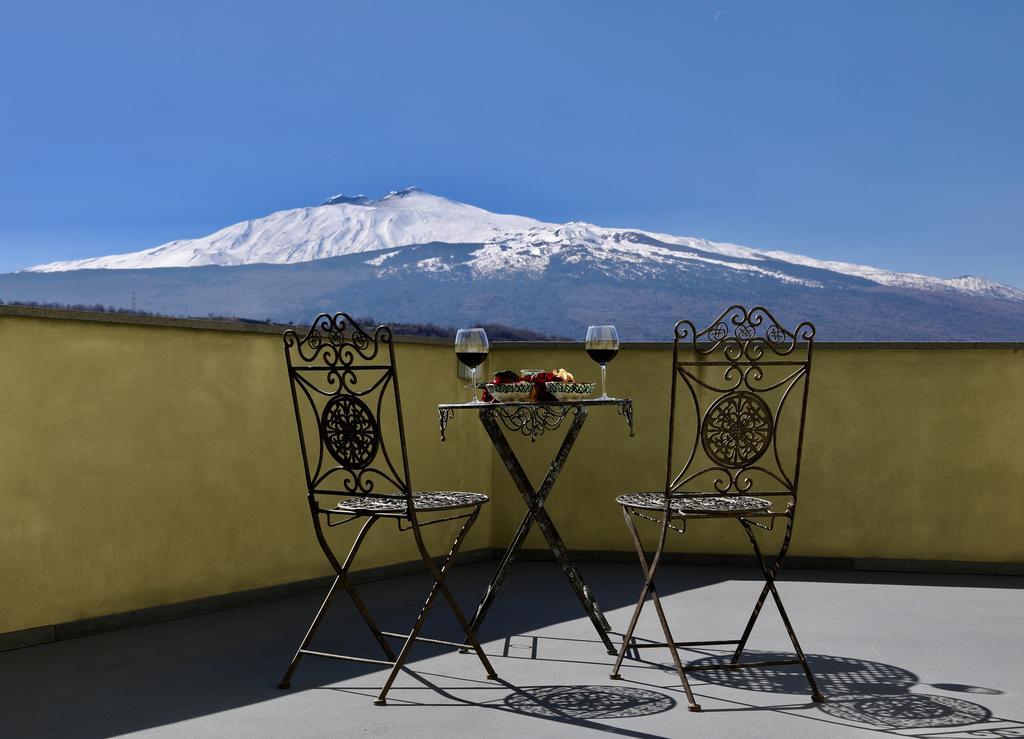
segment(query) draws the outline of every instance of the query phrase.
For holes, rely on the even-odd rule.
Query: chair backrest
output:
[[[790,496],[795,504],[799,476],[810,367],[815,328],[805,321],[791,331],[783,327],[767,309],[733,305],[702,331],[685,319],[675,325],[666,494],[689,494]],[[682,453],[674,460],[676,446]],[[686,458],[678,468],[678,458]]]
[[[397,493],[412,496],[392,334],[388,326],[378,326],[371,335],[345,313],[318,315],[304,336],[289,328],[283,336],[288,373],[309,494],[376,497]],[[386,419],[394,421],[394,428],[385,432],[381,422]]]

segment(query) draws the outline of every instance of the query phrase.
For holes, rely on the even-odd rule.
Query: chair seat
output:
[[[672,498],[671,507],[674,513],[683,514],[726,515],[740,515],[765,511],[771,507],[770,501],[752,496],[733,495],[721,496],[706,494],[697,494]],[[648,510],[665,510],[665,493],[629,493],[616,497],[617,502],[624,506]]]
[[[427,512],[478,506],[488,502],[488,496],[476,493],[448,491],[413,493],[414,506],[417,512]],[[358,497],[345,499],[339,502],[335,510],[344,513],[369,513],[373,514],[386,513],[400,513],[406,511],[406,498],[403,494],[384,497]]]

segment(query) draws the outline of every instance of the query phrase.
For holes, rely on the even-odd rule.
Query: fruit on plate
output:
[[[519,374],[510,370],[505,370],[495,373],[492,383],[494,384],[515,383],[520,382],[521,378]]]
[[[539,370],[523,375],[522,379],[536,383],[553,382],[574,382],[574,377],[567,369],[561,368],[549,371]]]

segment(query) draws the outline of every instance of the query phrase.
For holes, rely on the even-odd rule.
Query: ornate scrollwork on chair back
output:
[[[404,435],[391,330],[386,326],[378,326],[371,335],[346,313],[327,314],[319,314],[304,335],[290,328],[283,337],[290,381],[309,493],[368,496],[408,494],[409,488]],[[390,416],[393,407],[396,435],[390,448],[381,417]]]
[[[295,349],[293,359],[308,364],[319,362],[326,366],[344,369],[359,362],[370,362],[377,359],[382,349],[391,345],[392,335],[390,328],[385,325],[378,326],[371,335],[347,314],[339,312],[334,314],[322,313],[315,318],[310,327],[301,338],[294,329],[287,330],[284,335],[286,349]]]
[[[791,355],[800,347],[806,347],[808,352],[815,335],[815,327],[809,322],[802,322],[792,331],[788,330],[765,308],[758,306],[748,310],[743,305],[733,305],[702,330],[698,330],[690,320],[680,320],[675,327],[675,338],[677,345],[683,344],[699,355],[709,355],[720,353],[729,361],[734,361],[739,364],[746,362],[763,362]]]
[[[795,496],[804,426],[807,385],[815,327],[809,322],[801,322],[793,331],[786,328],[766,308],[733,305],[701,331],[687,319],[676,323],[672,398],[673,438],[677,432],[677,413],[684,412],[693,422],[687,432],[686,460],[681,468],[674,468],[672,443],[669,447],[668,493],[730,495],[757,493]]]

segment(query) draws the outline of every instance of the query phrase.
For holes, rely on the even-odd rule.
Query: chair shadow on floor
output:
[[[766,705],[742,702],[731,697],[713,696],[707,697],[736,706],[721,708],[707,706],[704,712],[744,710],[796,712],[805,718],[845,725],[858,725],[878,731],[914,737],[914,730],[927,730],[928,736],[950,736],[941,729],[971,729],[957,732],[955,736],[990,737],[1024,737],[1024,722],[996,717],[987,707],[962,698],[914,691],[929,687],[946,692],[976,695],[1001,695],[1003,690],[949,682],[925,684],[910,670],[882,662],[828,655],[807,655],[820,688],[827,697],[827,703],[817,704],[802,700],[807,694],[806,678],[798,665],[775,666],[746,670],[701,670],[696,687],[716,686],[781,696],[782,704]],[[513,694],[506,698],[506,705],[521,707],[527,712],[543,715],[546,701],[569,711],[574,706],[598,719],[603,705],[615,711],[616,697],[604,686],[573,686],[560,688],[538,688],[535,702],[522,695]],[[543,642],[588,641],[535,636],[506,637],[502,657],[548,661],[553,658],[540,656]],[[629,652],[632,665],[673,673],[672,665],[650,659],[651,655],[634,649]],[[770,661],[788,658],[789,654],[746,650],[743,661]],[[692,664],[728,663],[731,653],[715,653],[704,649],[705,657],[693,660]],[[798,706],[787,701],[789,695],[802,696]],[[641,686],[647,681],[643,678],[627,681]],[[565,660],[557,658],[553,661],[593,662],[589,660]],[[642,703],[648,698],[638,695],[634,698]],[[656,698],[647,707],[658,706]]]
[[[915,673],[895,665],[854,658],[816,654],[807,656],[828,702],[815,705],[806,696],[808,684],[798,664],[747,670],[703,670],[694,688],[708,699],[704,712],[776,711],[807,720],[901,736],[942,737],[1024,737],[1024,721],[995,717],[989,708],[963,698],[913,691],[925,688],[975,695],[1000,695],[999,689],[955,683],[922,683]],[[679,702],[671,695],[682,687],[646,684],[646,679],[627,680],[634,685],[551,685],[519,686],[508,683],[460,679],[461,689],[448,690],[431,681],[431,673],[409,673],[416,681],[452,703],[509,711],[563,724],[636,737],[647,737],[647,733],[600,723],[606,719],[640,718],[674,710]],[[769,704],[709,692],[710,686],[779,696]],[[576,662],[539,656],[537,644],[550,637],[517,637],[535,642],[519,659]],[[785,657],[781,653],[748,651],[744,658],[764,662]],[[701,664],[728,663],[728,654],[710,654],[693,662]],[[643,660],[643,665],[655,672],[673,672],[671,665]],[[465,698],[465,689],[482,692],[494,698]],[[400,703],[414,706],[433,705],[414,700]],[[339,692],[361,692],[350,688],[331,688]],[[553,641],[587,641],[554,637]],[[797,704],[790,697],[801,696]]]
[[[405,669],[406,675],[419,683],[419,687],[399,686],[394,689],[395,699],[388,702],[392,708],[433,706],[483,708],[519,714],[568,726],[641,739],[657,739],[658,735],[601,722],[611,719],[642,718],[670,711],[678,705],[676,699],[669,694],[643,688],[619,685],[555,685],[519,686],[500,678],[496,681],[456,678],[458,687],[443,687],[432,678],[452,681],[452,676]],[[366,697],[368,688],[331,686],[320,689]],[[427,689],[439,700],[435,702],[402,696]]]
[[[503,702],[507,708],[518,713],[547,717],[563,716],[568,718],[594,720],[649,716],[670,710],[676,706],[676,700],[670,696],[659,692],[627,686],[588,685],[523,686],[506,696]]]
[[[807,656],[827,702],[819,704],[808,703],[806,717],[838,723],[865,725],[877,731],[913,736],[913,730],[927,730],[928,736],[946,736],[945,731],[935,734],[935,730],[971,728],[967,733],[958,732],[957,736],[1024,736],[1024,722],[994,717],[988,707],[960,698],[921,692],[912,692],[913,688],[930,687],[952,692],[997,695],[1004,692],[996,689],[952,683],[922,683],[917,675],[907,669],[884,663],[846,657],[816,654]],[[805,678],[798,666],[778,666],[746,670],[706,670],[699,673],[704,684],[764,693],[804,695],[807,691]],[[743,659],[753,661],[767,661],[786,658],[782,653],[748,651]],[[729,654],[707,656],[694,661],[695,664],[728,663]],[[757,706],[742,704],[746,709],[794,711],[794,706]]]

